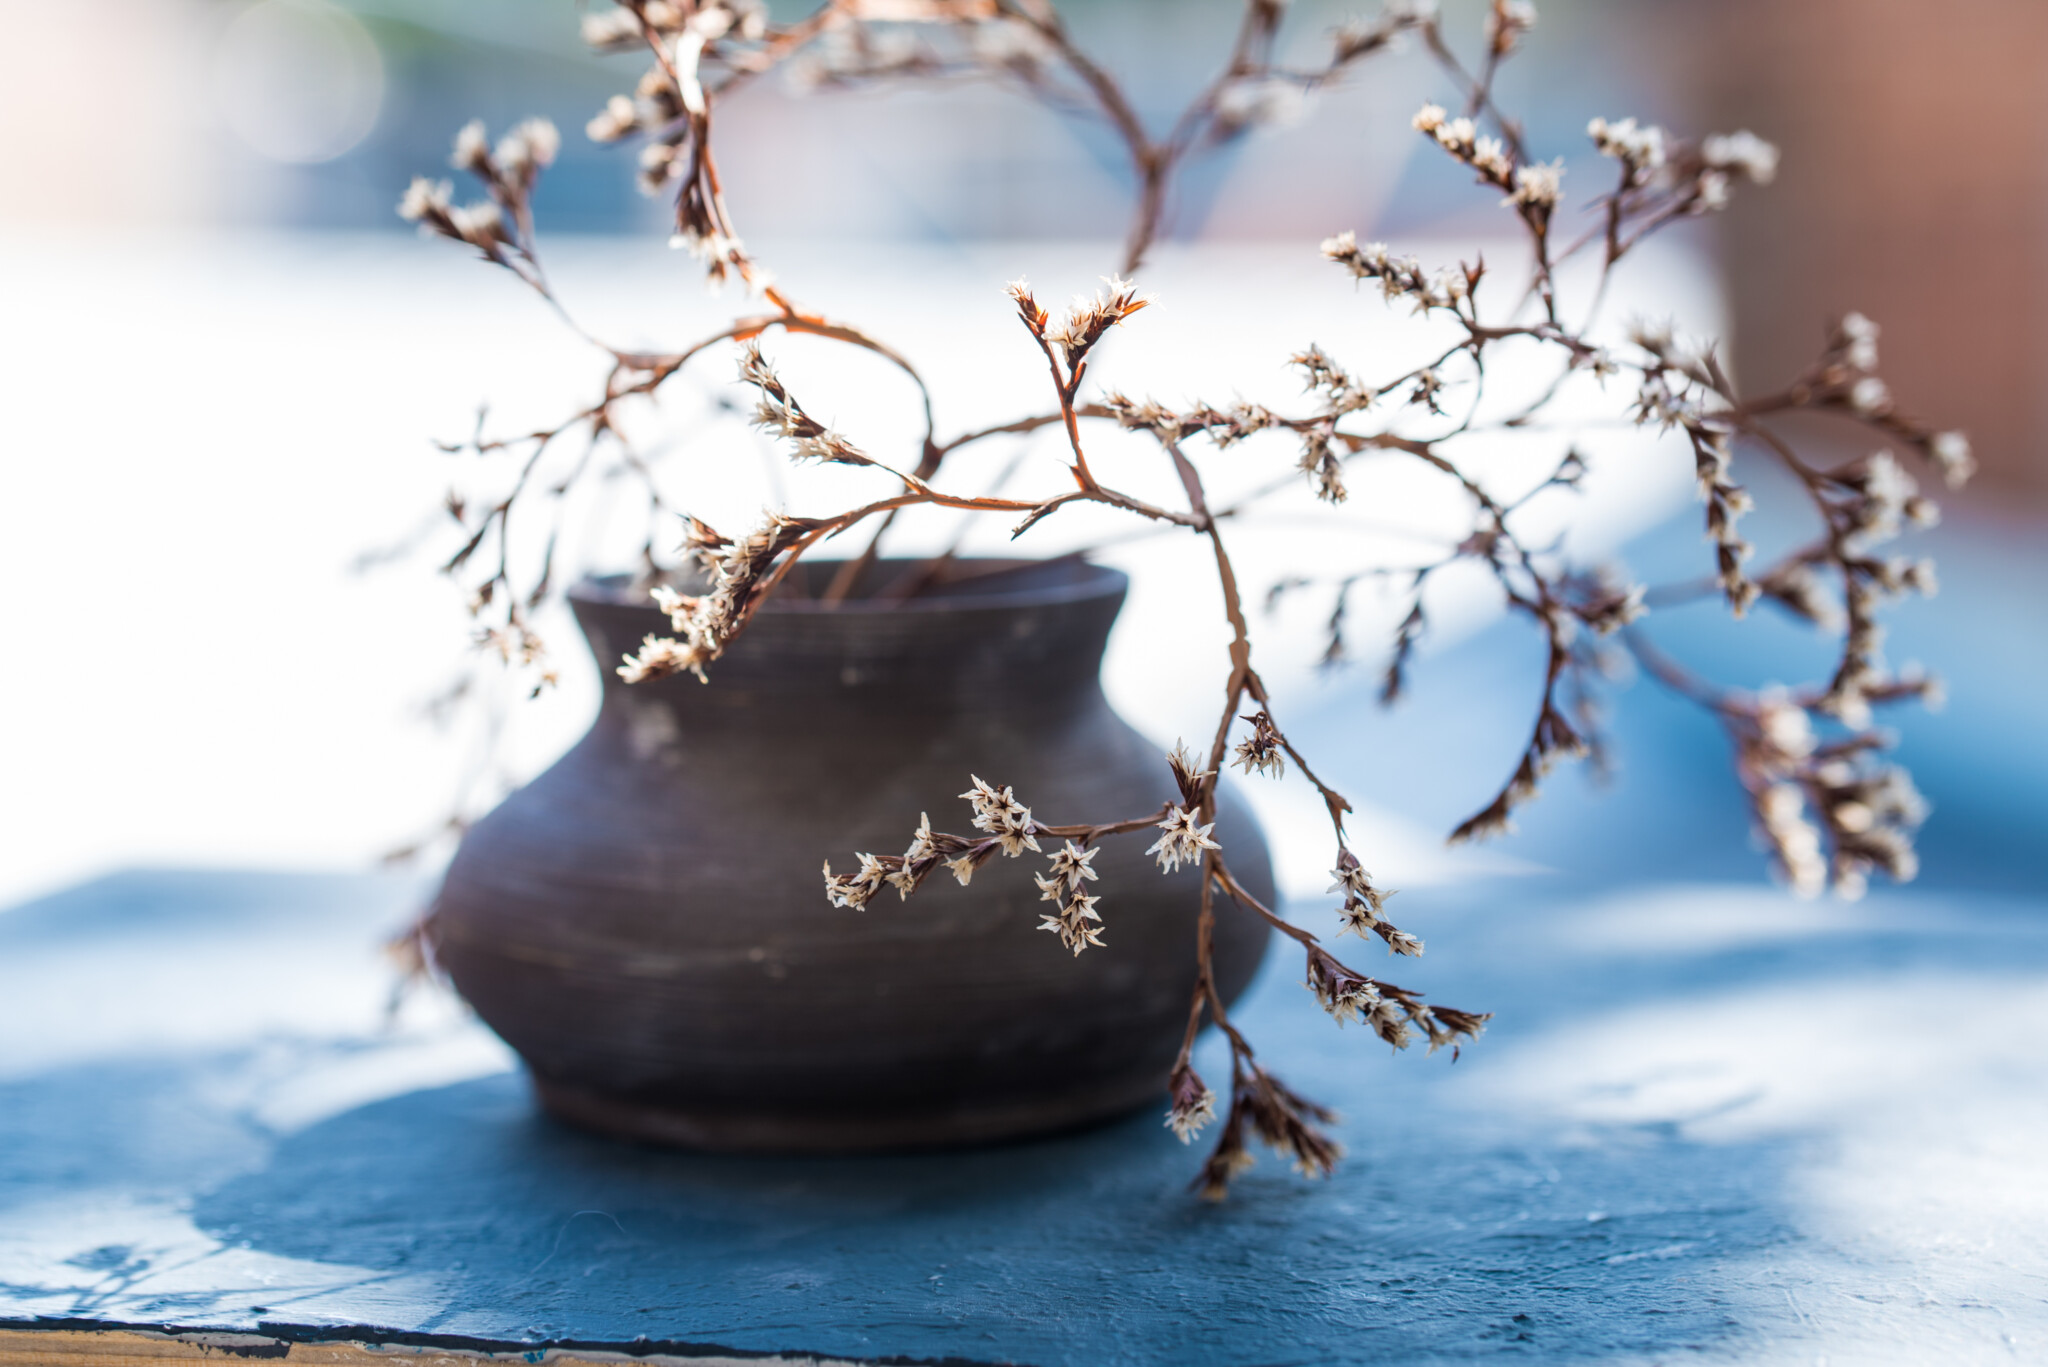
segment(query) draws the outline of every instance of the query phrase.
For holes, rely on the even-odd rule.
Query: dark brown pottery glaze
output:
[[[947,581],[913,599],[855,598],[833,609],[806,596],[832,567],[802,568],[700,683],[688,676],[627,687],[608,668],[595,726],[568,754],[470,830],[448,872],[432,924],[438,959],[479,1015],[528,1061],[542,1105],[576,1125],[647,1140],[731,1151],[854,1151],[989,1141],[1055,1130],[1162,1103],[1195,975],[1196,872],[1159,873],[1142,833],[1108,840],[1096,861],[1106,946],[1074,957],[1039,926],[1038,856],[993,860],[963,889],[941,870],[908,903],[886,893],[861,913],[828,904],[819,868],[825,858],[850,869],[856,852],[900,853],[924,811],[937,829],[970,832],[969,774],[1007,785],[1045,822],[1116,820],[1155,809],[1174,792],[1164,757],[1111,711],[1098,682],[1100,658],[1127,585],[1121,572],[1074,561],[960,563]],[[667,619],[617,581],[590,581],[569,597],[600,661],[615,662]],[[1266,949],[1267,929],[1227,907],[1218,920],[1214,955],[1226,1000],[1246,986]],[[1254,821],[1226,787],[1215,832],[1246,885],[1270,899],[1270,866]],[[909,567],[884,561],[873,577],[883,584]]]

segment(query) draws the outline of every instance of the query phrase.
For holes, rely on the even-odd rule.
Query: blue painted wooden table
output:
[[[1558,868],[1601,869],[1599,883],[1551,873],[1406,891],[1402,923],[1427,937],[1430,954],[1409,976],[1439,1000],[1498,1012],[1493,1029],[1455,1065],[1333,1028],[1302,991],[1299,960],[1275,950],[1241,1012],[1264,1056],[1297,1088],[1339,1106],[1348,1158],[1330,1183],[1307,1185],[1269,1157],[1218,1207],[1186,1194],[1201,1151],[1180,1147],[1152,1112],[1089,1133],[974,1152],[851,1160],[757,1160],[638,1150],[570,1132],[537,1117],[511,1057],[446,998],[413,996],[392,1015],[377,941],[414,907],[421,888],[400,878],[137,872],[96,881],[0,914],[0,1319],[11,1325],[140,1325],[479,1346],[608,1345],[619,1352],[1059,1364],[1322,1364],[1390,1361],[2048,1362],[2048,743],[2024,678],[1964,642],[1941,658],[1982,658],[1977,699],[1912,734],[1936,807],[1924,884],[1852,905],[1798,903],[1763,885],[1711,726],[1647,695],[1630,700],[1620,790],[1601,798],[1568,781],[1533,809],[1517,855]],[[1384,799],[1395,782],[1428,821],[1460,802],[1410,742],[1474,701],[1447,685],[1410,724],[1377,732],[1338,781]],[[1336,736],[1361,709],[1341,694],[1290,729]]]
[[[1749,887],[1664,885],[1562,900],[1485,897],[1429,909],[1448,999],[1497,1007],[1499,1025],[1459,1062],[1403,1056],[1321,1019],[1276,954],[1243,1016],[1291,1081],[1344,1107],[1349,1158],[1331,1183],[1310,1186],[1268,1159],[1219,1207],[1185,1192],[1197,1160],[1149,1115],[1065,1139],[946,1155],[831,1161],[754,1160],[643,1151],[572,1133],[538,1118],[502,1050],[453,1011],[410,1009],[382,1025],[384,977],[366,949],[410,899],[405,884],[363,879],[218,874],[118,876],[15,911],[0,920],[0,1318],[240,1328],[364,1325],[469,1341],[659,1341],[755,1352],[1028,1363],[1312,1363],[1458,1361],[1509,1353],[1544,1360],[2009,1360],[2048,1358],[2048,921],[2038,903],[1981,896],[1879,897],[1853,910],[1798,905]]]

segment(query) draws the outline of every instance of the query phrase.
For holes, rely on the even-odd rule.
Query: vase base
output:
[[[972,1146],[1038,1137],[1115,1120],[1151,1105],[1164,1106],[1166,1077],[1017,1103],[921,1107],[872,1112],[823,1112],[812,1114],[679,1107],[593,1090],[534,1075],[532,1079],[539,1104],[549,1115],[576,1128],[659,1146],[714,1152],[766,1154],[843,1154],[899,1152]]]

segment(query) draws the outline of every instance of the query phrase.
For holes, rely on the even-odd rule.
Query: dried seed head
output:
[[[1256,770],[1275,778],[1283,777],[1285,772],[1284,739],[1264,709],[1242,719],[1251,723],[1254,732],[1236,746],[1236,762],[1247,775]]]
[[[1314,993],[1320,1005],[1341,1026],[1349,1021],[1367,1019],[1380,1004],[1381,994],[1378,984],[1346,967],[1317,945],[1306,945],[1306,987]]]
[[[1216,1095],[1185,1060],[1175,1066],[1169,1081],[1170,1107],[1164,1122],[1184,1144],[1190,1143],[1195,1135],[1214,1119]]]
[[[1177,742],[1173,751],[1168,755],[1167,760],[1181,795],[1183,805],[1193,808],[1199,806],[1206,791],[1207,781],[1213,777],[1213,771],[1199,770],[1184,742]]]

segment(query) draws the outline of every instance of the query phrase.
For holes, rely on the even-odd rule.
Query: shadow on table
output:
[[[1356,1152],[1329,1186],[1305,1184],[1267,1160],[1222,1207],[1197,1202],[1182,1187],[1200,1155],[1177,1146],[1150,1114],[1081,1134],[965,1153],[833,1160],[771,1160],[655,1152],[576,1133],[536,1116],[520,1077],[500,1076],[377,1102],[283,1140],[265,1167],[229,1181],[197,1204],[200,1227],[294,1259],[433,1274],[448,1306],[422,1330],[612,1340],[678,1337],[742,1348],[1056,1362],[1339,1362],[1469,1355],[1511,1345],[1581,1359],[1710,1342],[1736,1329],[1740,1317],[1713,1288],[1712,1262],[1792,1237],[1770,1196],[1778,1156],[1769,1145],[1699,1146],[1654,1125],[1605,1149],[1486,1140],[1435,1117],[1374,1116],[1347,1135]]]

